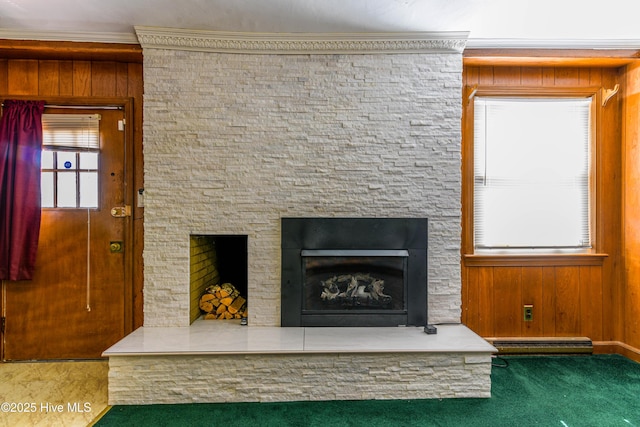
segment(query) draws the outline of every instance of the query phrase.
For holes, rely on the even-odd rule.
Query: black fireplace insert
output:
[[[425,325],[427,318],[427,218],[282,218],[282,261],[281,326],[378,326]]]

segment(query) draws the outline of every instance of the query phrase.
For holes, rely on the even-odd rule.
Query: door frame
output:
[[[114,107],[122,109],[125,120],[124,133],[125,152],[124,157],[124,172],[125,176],[124,189],[124,204],[132,207],[131,216],[127,217],[124,229],[124,247],[131,249],[124,252],[124,275],[125,281],[124,314],[125,336],[133,331],[135,318],[134,289],[137,283],[142,283],[142,271],[136,271],[133,265],[142,265],[142,248],[135,247],[137,227],[142,227],[142,221],[135,221],[142,218],[137,208],[134,188],[136,184],[135,180],[136,164],[134,132],[134,100],[130,97],[72,97],[48,96],[44,97],[34,96],[16,96],[0,94],[0,99],[33,100],[41,100],[45,102],[45,107],[80,108],[84,109]],[[4,281],[2,281],[0,289],[0,318],[4,319],[5,313],[5,302]],[[0,330],[0,363],[4,360],[5,350],[4,342],[5,342],[4,330]]]

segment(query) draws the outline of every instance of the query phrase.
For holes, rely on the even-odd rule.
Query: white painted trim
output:
[[[135,26],[138,37],[132,33],[108,33],[73,31],[36,31],[14,30],[0,28],[0,39],[19,40],[62,41],[101,43],[141,44],[148,48],[191,50],[278,53],[341,53],[346,51],[365,53],[370,53],[376,49],[381,52],[407,51],[418,52],[426,50],[439,51],[443,50],[462,51],[465,47],[469,49],[592,49],[596,50],[627,49],[640,50],[640,39],[496,39],[468,38],[468,32],[424,32],[402,33],[243,33],[187,30],[170,28]]]
[[[628,49],[640,50],[640,39],[524,39],[468,38],[468,32],[418,32],[396,33],[244,33],[203,31],[156,27],[135,26],[135,30],[138,36],[142,35],[145,41],[143,47],[189,50],[245,51],[249,46],[264,53],[276,53],[280,47],[285,53],[308,53],[331,49],[351,49],[365,53],[376,47],[382,52],[390,52],[394,49],[417,52],[422,49],[462,51],[465,47],[472,49],[590,49],[599,50]],[[13,30],[0,28],[0,39],[54,41],[92,42],[101,43],[143,44],[135,34],[129,33]],[[213,46],[212,40],[217,40],[220,46]],[[296,52],[294,48],[301,49]]]
[[[166,49],[213,52],[279,54],[388,53],[415,53],[444,52],[461,53],[465,48],[468,32],[421,32],[399,33],[249,33],[204,31],[168,28],[136,26],[135,30],[143,49]]]
[[[469,38],[465,48],[472,49],[479,49],[483,48],[488,49],[584,49],[603,50],[626,49],[632,49],[636,50],[640,49],[640,39],[493,39]]]
[[[135,34],[131,33],[85,32],[73,32],[41,31],[15,30],[0,29],[0,39],[21,40],[58,41],[109,43],[130,44],[138,44],[138,40]]]

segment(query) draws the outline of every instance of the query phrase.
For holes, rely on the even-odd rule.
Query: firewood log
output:
[[[220,303],[228,307],[229,306],[232,304],[233,300],[234,299],[230,297],[226,297],[221,299],[220,298]]]
[[[201,296],[200,303],[200,308],[205,314],[204,319],[240,319],[248,317],[246,300],[234,286],[230,283],[210,285],[205,289],[205,293]]]
[[[199,306],[201,310],[207,313],[213,312],[214,308],[214,307],[212,303],[211,302],[212,299],[214,299],[213,295],[206,293],[201,297],[200,301]]]
[[[209,301],[209,302],[215,298],[212,294],[208,293],[204,293],[201,298],[201,302],[205,302]]]
[[[205,291],[208,293],[213,294],[215,294],[215,292],[220,290],[220,286],[218,285],[214,285],[207,287]]]
[[[233,314],[237,313],[242,307],[245,303],[247,301],[243,297],[239,296],[228,306],[228,311]]]
[[[199,308],[203,311],[207,313],[212,313],[210,312],[214,311],[214,305],[207,301],[201,301],[199,305]]]

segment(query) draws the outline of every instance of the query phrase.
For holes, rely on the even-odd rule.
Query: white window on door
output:
[[[591,247],[591,182],[592,98],[518,98],[476,97],[474,101],[474,245],[477,250],[585,250]]]
[[[43,138],[41,192],[42,208],[99,208],[99,179],[98,179],[100,150],[99,131],[100,115],[76,114],[44,114],[42,119],[43,127]]]

